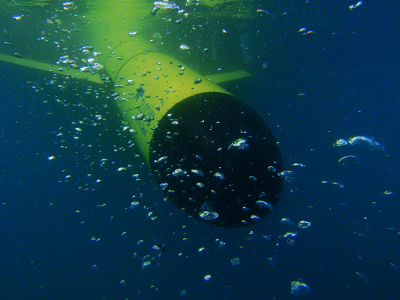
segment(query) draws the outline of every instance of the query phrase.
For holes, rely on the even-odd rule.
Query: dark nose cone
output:
[[[222,227],[236,227],[249,225],[259,221],[272,211],[278,202],[283,186],[283,179],[277,174],[283,170],[281,156],[276,141],[267,125],[257,113],[232,96],[221,93],[204,93],[187,98],[175,105],[162,119],[155,130],[150,147],[150,159],[151,167],[170,200],[177,206],[183,209],[190,215],[199,220]]]

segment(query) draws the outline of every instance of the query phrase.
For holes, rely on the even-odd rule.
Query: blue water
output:
[[[294,180],[286,184],[280,202],[271,215],[254,226],[238,229],[215,228],[195,221],[166,201],[135,146],[130,147],[132,137],[121,128],[118,114],[107,98],[94,87],[87,94],[87,87],[75,82],[51,84],[52,76],[0,63],[0,154],[0,299],[291,299],[290,288],[292,281],[299,280],[310,286],[311,293],[303,299],[398,299],[398,283],[400,279],[400,262],[398,250],[400,246],[399,162],[400,58],[397,50],[400,45],[399,4],[395,1],[367,1],[352,10],[347,7],[355,2],[299,1],[260,2],[259,7],[267,9],[270,14],[243,28],[251,57],[239,62],[253,73],[253,77],[224,86],[259,112],[270,126],[279,142],[286,169],[294,171]],[[385,151],[358,150],[353,147],[332,147],[336,140],[359,135],[372,137],[385,146]],[[22,34],[18,24],[4,17],[1,40],[18,41],[16,33]],[[339,165],[337,160],[346,155],[357,155],[360,164]],[[296,224],[302,220],[311,222],[311,228],[301,230]],[[305,35],[297,31],[303,27],[316,32]],[[166,253],[151,247],[165,243]],[[298,232],[291,240],[283,236],[287,232]],[[232,258],[240,258],[240,264],[232,266]],[[293,226],[282,222],[282,218],[291,219]],[[157,218],[153,220],[148,216],[151,211]],[[146,268],[141,265],[147,261],[152,262]],[[140,203],[131,209],[133,200]],[[329,182],[342,183],[342,188]],[[306,167],[292,166],[300,162]],[[2,51],[11,51],[2,44]],[[261,32],[254,38],[255,29]],[[203,279],[209,273],[211,280]]]

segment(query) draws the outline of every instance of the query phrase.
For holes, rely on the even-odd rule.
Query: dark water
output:
[[[311,1],[268,1],[257,5],[269,11],[268,15],[255,18],[238,27],[229,21],[219,20],[232,34],[232,39],[247,45],[248,51],[219,52],[217,60],[221,66],[229,68],[229,54],[237,66],[243,67],[255,74],[249,79],[223,85],[257,110],[269,124],[280,144],[286,169],[294,171],[294,180],[287,183],[278,207],[270,216],[254,226],[241,229],[223,229],[196,222],[167,202],[143,161],[128,132],[122,130],[118,115],[104,91],[94,86],[89,90],[78,82],[57,80],[38,72],[0,63],[1,168],[0,193],[0,299],[210,299],[290,299],[290,283],[296,279],[307,283],[313,291],[304,299],[398,299],[398,283],[400,279],[398,177],[399,159],[400,59],[398,53],[400,33],[398,19],[400,4],[395,1],[367,1],[350,11],[351,2]],[[42,28],[30,26],[31,32],[3,12],[1,41],[12,41],[12,46],[1,45],[2,52],[21,52],[30,46],[21,38],[25,33],[34,41]],[[360,150],[353,147],[331,147],[336,140],[360,135],[374,138],[386,147],[384,151]],[[192,54],[174,53],[202,72],[213,58],[205,56],[199,60],[194,48]],[[337,160],[346,155],[357,155],[360,164],[339,165]],[[312,223],[309,229],[296,228],[301,219]],[[57,49],[48,48],[50,61],[60,55]],[[175,40],[165,50],[170,52],[183,41]],[[166,253],[151,247],[165,243]],[[297,31],[304,27],[315,32],[305,35]],[[45,18],[53,13],[49,7],[41,11]],[[291,240],[283,236],[287,232],[298,232]],[[42,48],[38,43],[30,52],[32,56]],[[295,225],[286,225],[281,218],[289,218]],[[240,265],[231,265],[232,258],[240,258]],[[226,40],[222,50],[235,47]],[[131,201],[139,201],[138,205],[131,209]],[[158,217],[153,220],[148,216],[151,211]],[[151,262],[148,267],[141,267],[146,260]],[[206,274],[212,275],[209,281],[203,280]],[[203,37],[197,40],[200,45],[207,39]],[[342,183],[343,188],[328,182]],[[300,162],[306,167],[292,166]]]

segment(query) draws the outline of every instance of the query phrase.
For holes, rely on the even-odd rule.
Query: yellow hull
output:
[[[277,203],[282,190],[283,180],[279,174],[282,170],[282,162],[277,144],[271,132],[260,116],[216,83],[249,76],[245,70],[205,77],[182,64],[175,58],[158,51],[156,44],[141,37],[142,24],[151,16],[152,2],[109,0],[92,0],[86,2],[88,13],[85,17],[88,26],[80,33],[88,49],[103,53],[95,59],[105,67],[96,74],[33,61],[18,57],[1,55],[0,60],[10,63],[80,79],[99,84],[103,81],[114,90],[113,99],[141,151],[144,158],[172,202],[198,220],[219,226],[230,227],[244,226],[257,222],[270,213]],[[235,1],[215,1],[214,5],[221,5]],[[213,6],[213,2],[205,2],[206,6]]]

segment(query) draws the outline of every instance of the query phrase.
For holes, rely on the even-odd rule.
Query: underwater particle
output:
[[[263,9],[257,9],[256,12],[261,14],[262,15],[266,15],[270,13],[266,10],[264,9]]]
[[[205,248],[204,247],[200,247],[198,250],[198,252],[204,252],[205,250]]]
[[[138,207],[139,203],[138,201],[133,201],[132,203],[131,201],[130,208],[131,209],[135,209],[133,208]]]
[[[142,264],[141,269],[142,267],[142,270],[149,267],[151,263],[151,261],[144,261]]]
[[[333,145],[333,147],[340,147],[348,145],[348,144],[347,140],[343,139],[338,139]]]
[[[221,248],[226,246],[226,243],[222,241],[219,241],[218,243],[218,247]]]
[[[354,137],[347,139],[349,140],[341,139],[337,140],[333,145],[333,147],[339,147],[343,146],[350,145],[354,147],[358,150],[374,150],[383,151],[386,149],[385,148],[382,144],[378,142],[373,138],[371,138],[363,136],[356,136]]]
[[[128,32],[128,36],[133,37],[137,35],[139,33],[136,31],[130,31],[132,32]]]
[[[222,29],[222,33],[224,34],[228,34],[228,31],[226,29]]]
[[[57,158],[54,156],[50,156],[49,155],[48,160],[53,160]]]
[[[359,277],[365,280],[366,278],[367,277],[363,274],[357,271],[355,274]]]
[[[305,296],[310,294],[311,293],[311,289],[306,283],[299,281],[292,281],[291,284],[291,294],[295,296]]]
[[[234,266],[241,264],[240,263],[240,259],[237,257],[233,258],[231,260],[231,265]]]
[[[139,114],[134,117],[133,118],[133,119],[138,120],[143,120],[144,116],[144,114]]]
[[[294,226],[294,222],[288,218],[282,218],[280,221],[282,224],[290,226]]]
[[[398,269],[398,266],[391,262],[389,265],[394,268],[397,269]]]
[[[208,274],[204,276],[204,280],[207,281],[208,281],[212,278],[210,274]]]
[[[181,295],[183,297],[188,295],[187,291],[186,290],[182,290],[180,293],[180,297]]]
[[[268,61],[264,61],[261,66],[262,69],[266,69],[268,66]]]
[[[168,157],[167,156],[163,156],[161,157],[157,160],[154,160],[154,163],[160,163],[166,161]]]
[[[221,180],[224,180],[225,178],[225,177],[222,173],[218,172],[216,172],[213,176]]]
[[[154,5],[153,11],[156,6],[159,9],[170,9],[172,10],[179,9],[179,6],[177,4],[168,2],[169,1],[154,1],[153,5]]]
[[[311,223],[307,221],[303,221],[303,220],[299,222],[298,221],[297,227],[302,229],[306,229],[310,227],[311,225]]]
[[[259,207],[269,209],[270,211],[274,210],[274,207],[268,202],[261,200],[257,200],[256,203]]]
[[[301,163],[293,163],[292,166],[302,167],[306,167],[306,165]]]
[[[311,30],[308,30],[308,32],[306,27],[302,27],[304,28],[301,28],[297,31],[303,35],[315,34],[315,31]]]
[[[285,240],[288,245],[290,246],[294,245],[295,241],[293,239],[289,238],[288,238]]]
[[[364,3],[361,1],[357,2],[356,4],[350,5],[349,6],[349,10],[353,10],[354,8],[358,7]]]
[[[75,5],[74,4],[72,1],[65,1],[61,4],[63,5],[63,9],[66,10],[71,10],[69,9],[74,8]]]
[[[202,82],[202,79],[200,78],[196,78],[194,82],[194,84],[198,84]]]
[[[22,58],[24,56],[22,54],[15,52],[13,55],[18,58]]]
[[[247,140],[248,139],[242,138],[238,138],[228,146],[228,150],[234,149],[243,150],[247,150],[249,148],[249,144]]]
[[[193,169],[191,171],[192,173],[197,175],[200,176],[204,176],[204,174],[201,170]]]
[[[392,195],[395,193],[389,190],[387,190],[385,191],[379,195],[382,195],[387,196]]]
[[[92,58],[88,58],[87,60],[89,64],[89,67],[92,69],[89,71],[93,73],[94,70],[100,70],[104,68],[105,67],[94,60],[96,59]]]
[[[285,238],[293,238],[297,236],[297,232],[287,232],[282,236]]]
[[[202,218],[204,220],[209,221],[217,219],[219,216],[220,215],[216,212],[209,211],[205,210],[206,211],[201,211],[199,214],[200,218]]]
[[[164,244],[156,244],[158,245],[153,245],[152,249],[163,252],[164,253],[166,253],[167,249],[167,246]]]
[[[150,219],[154,221],[155,220],[157,219],[157,215],[153,212],[152,211],[147,214],[147,215]]]
[[[88,66],[83,66],[78,69],[82,72],[89,72],[90,71],[90,67]]]
[[[164,190],[168,187],[168,183],[161,183],[160,186],[161,189]]]
[[[261,235],[261,237],[263,240],[268,242],[271,241],[272,238],[271,235]]]
[[[257,234],[253,231],[251,231],[247,232],[244,236],[244,239],[249,241],[253,241],[255,239],[256,235]]]
[[[176,177],[181,176],[183,176],[187,174],[187,172],[179,168],[175,170],[172,172],[172,175]]]
[[[348,142],[351,145],[360,150],[366,149],[367,150],[373,150],[384,151],[385,147],[374,139],[375,138],[370,138],[363,136],[357,136],[349,139]]]
[[[126,281],[125,280],[121,280],[120,283],[120,285],[124,286],[126,283]]]
[[[328,181],[323,180],[323,181],[320,182],[323,184],[330,184],[340,189],[343,189],[344,187],[344,185],[338,182]]]
[[[16,15],[12,16],[12,18],[18,21],[22,19],[24,16],[23,14],[19,14],[21,15]]]
[[[160,245],[153,245],[152,248],[154,250],[160,251],[161,250],[159,246]]]
[[[179,46],[180,50],[190,50],[190,47],[189,46],[185,44],[182,44]]]
[[[284,178],[285,181],[289,183],[293,181],[294,172],[292,171],[283,171],[279,173],[278,172],[278,176]]]
[[[95,50],[94,49],[94,47],[89,45],[85,46],[83,46],[79,49],[83,52],[86,53],[89,51]],[[89,57],[88,62],[93,62],[93,59],[90,59]]]
[[[354,164],[358,164],[360,163],[360,159],[357,156],[353,155],[348,155],[343,157],[338,160],[338,164],[345,165]]]

